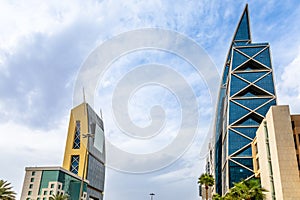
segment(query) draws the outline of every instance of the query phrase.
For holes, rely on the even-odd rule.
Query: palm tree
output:
[[[58,195],[53,195],[48,199],[51,200],[68,200],[69,199],[68,195],[60,194],[56,194]]]
[[[260,180],[258,179],[251,179],[245,182],[245,183],[249,189],[249,194],[250,192],[251,199],[258,200],[262,199],[266,199],[266,195],[263,193],[267,192],[267,190],[261,187]]]
[[[244,180],[238,183],[235,183],[233,188],[231,188],[229,192],[226,196],[226,197],[239,200],[262,200],[266,198],[264,192],[267,192],[267,190],[261,187],[261,185],[259,179],[251,179],[246,181]]]
[[[9,185],[11,184],[6,181],[2,180],[0,180],[0,199],[3,200],[14,200],[16,199],[15,195],[17,194],[12,190],[12,186]]]
[[[213,186],[214,184],[214,180],[213,176],[207,173],[205,173],[201,175],[198,179],[198,184],[202,185],[200,186],[204,185],[205,186],[206,194],[206,200],[208,200],[208,191],[209,187]]]
[[[223,200],[226,199],[218,194],[214,194],[212,198],[214,200]]]

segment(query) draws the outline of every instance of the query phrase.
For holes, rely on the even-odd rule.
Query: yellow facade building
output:
[[[84,177],[86,180],[86,175],[87,169],[86,165],[87,153],[88,137],[83,138],[83,133],[87,134],[89,131],[87,111],[87,104],[84,103],[71,110],[70,118],[69,122],[68,133],[66,142],[64,158],[63,163],[63,168],[72,172],[76,174],[81,177],[82,177],[84,173]],[[72,165],[72,156],[74,162],[74,156],[79,156],[78,162],[79,161],[78,165]]]
[[[72,172],[88,182],[87,190],[87,194],[89,199],[98,200],[102,200],[104,191],[105,167],[105,152],[104,129],[102,120],[93,110],[87,103],[82,103],[76,107],[71,110],[68,132],[65,149],[63,164],[63,168]]]
[[[48,200],[52,195],[59,194],[67,195],[69,200],[103,200],[105,173],[105,146],[103,122],[102,120],[93,110],[88,104],[84,102],[71,110],[68,132],[63,163],[63,167],[55,167],[51,166],[47,167],[26,167],[25,172],[26,170],[21,197],[21,200]]]

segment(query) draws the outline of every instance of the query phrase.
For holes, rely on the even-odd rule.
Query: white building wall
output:
[[[270,194],[271,192],[271,182],[270,178],[271,172],[273,173],[274,187],[276,199],[285,200],[292,200],[300,198],[300,183],[298,167],[296,156],[296,152],[293,137],[290,114],[288,106],[272,106],[268,112],[264,121],[260,126],[257,132],[257,139],[260,169],[260,174],[262,185],[265,188],[270,191],[267,195],[267,199],[272,199]],[[267,130],[269,141],[271,165],[272,171],[270,169],[268,162],[268,156],[267,147],[264,126],[265,126],[264,122],[266,122]]]

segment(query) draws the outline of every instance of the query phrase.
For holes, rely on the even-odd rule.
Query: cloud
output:
[[[39,2],[31,0],[24,2],[0,1],[0,24],[2,28],[0,35],[0,130],[2,138],[0,142],[4,164],[1,171],[6,172],[2,177],[12,181],[18,191],[20,191],[25,166],[40,165],[59,165],[62,157],[68,123],[67,117],[72,104],[73,87],[79,68],[91,51],[104,41],[123,32],[141,28],[158,27],[177,31],[190,37],[203,47],[214,61],[221,72],[234,31],[246,1],[235,2],[227,1],[150,1],[104,1],[88,0],[83,2],[78,0]],[[166,130],[164,137],[146,144],[139,141],[125,139],[118,136],[112,127],[113,118],[105,112],[110,103],[109,95],[118,79],[132,67],[144,63],[154,62],[171,66],[184,76],[196,94],[199,111],[204,118],[210,118],[214,112],[204,82],[193,74],[191,69],[183,62],[169,55],[143,52],[132,56],[128,56],[117,61],[105,78],[103,87],[98,87],[101,100],[95,104],[95,111],[103,107],[106,135],[120,144],[124,148],[136,152],[148,152],[159,149],[173,140],[173,131],[178,127],[174,111],[177,107],[167,94],[159,91],[143,90],[130,101],[132,118],[140,125],[148,124],[149,108],[155,104],[155,97],[159,96],[166,109],[170,121]],[[297,78],[300,57],[299,52],[300,40],[298,36],[300,31],[297,20],[300,16],[298,1],[283,2],[273,1],[271,2],[249,2],[253,41],[270,41],[279,103],[291,104],[291,112],[300,112],[298,104],[300,86]],[[199,120],[200,130],[188,151],[174,164],[160,171],[141,175],[125,174],[108,169],[105,195],[107,199],[140,199],[147,198],[150,192],[155,192],[160,199],[194,199],[198,197],[196,180],[198,175],[202,172],[204,163],[199,157],[202,145],[206,145],[203,137],[208,130],[207,120]]]
[[[10,137],[5,136],[10,142],[12,148],[20,146],[24,151],[7,153],[8,157],[3,158],[12,166],[17,166],[7,173],[7,179],[11,180],[19,192],[23,180],[13,175],[13,171],[18,171],[18,177],[22,177],[25,166],[40,165],[59,165],[57,159],[47,155],[58,155],[62,156],[65,139],[52,134],[57,131],[65,137],[67,122],[63,125],[65,131],[57,130],[63,118],[68,115],[71,104],[73,88],[73,83],[80,65],[91,50],[104,40],[121,32],[137,28],[148,27],[160,27],[182,31],[194,25],[188,23],[198,11],[190,14],[190,10],[199,4],[194,2],[189,3],[188,9],[182,9],[180,5],[166,4],[159,1],[115,3],[108,1],[103,2],[89,1],[85,3],[77,1],[72,1],[61,3],[57,1],[52,3],[36,3],[29,1],[24,4],[12,4],[5,2],[0,7],[6,11],[3,15],[1,25],[7,26],[7,31],[1,33],[2,42],[0,48],[1,62],[0,83],[1,121],[2,133],[9,132]],[[11,158],[20,157],[27,159],[15,165]],[[135,148],[144,148],[136,143],[127,142],[129,146],[135,146]],[[125,176],[117,177],[116,182],[132,176]],[[157,12],[157,7],[163,7],[163,12]],[[22,145],[14,140],[26,142],[26,145]],[[109,194],[114,194],[114,186],[110,185],[112,190]],[[108,180],[112,180],[114,176],[108,176]],[[144,184],[146,192],[148,183]],[[157,147],[161,147],[159,143],[155,143]],[[121,191],[116,195],[123,195]],[[6,148],[6,143],[1,146]],[[128,186],[123,191],[129,190]],[[44,145],[44,141],[50,142]],[[61,149],[57,153],[55,149]],[[139,180],[145,179],[139,176]],[[56,141],[61,143],[52,144]],[[114,73],[119,74],[118,70]],[[41,157],[46,159],[42,161]]]
[[[292,113],[300,113],[300,107],[298,102],[300,101],[300,81],[299,83],[300,70],[299,65],[300,67],[300,53],[298,49],[298,54],[292,62],[285,67],[283,73],[282,73],[278,82],[277,85],[278,96],[279,104],[288,105],[290,105],[290,109]],[[300,45],[299,48],[300,50]]]
[[[0,130],[1,136],[0,145],[1,159],[2,159],[0,167],[0,177],[11,182],[14,189],[17,193],[19,198],[20,196],[23,182],[23,178],[25,174],[25,167],[34,166],[61,166],[64,153],[64,148],[66,139],[67,119],[65,119],[60,125],[54,128],[50,131],[41,131],[27,127],[26,125],[20,125],[12,122],[8,122],[0,124]]]

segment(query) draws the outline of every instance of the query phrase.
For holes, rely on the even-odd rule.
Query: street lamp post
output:
[[[153,193],[148,194],[150,195],[151,200],[153,200],[153,196],[156,194]]]
[[[85,153],[85,157],[83,169],[82,180],[81,178],[80,194],[79,198],[80,200],[82,199],[83,191],[83,187],[85,172],[87,159],[89,151],[88,152],[89,144],[89,138],[94,138],[94,134],[93,134],[87,133],[89,134],[82,134],[83,139],[84,138],[87,138],[88,139],[87,144],[86,150]]]

